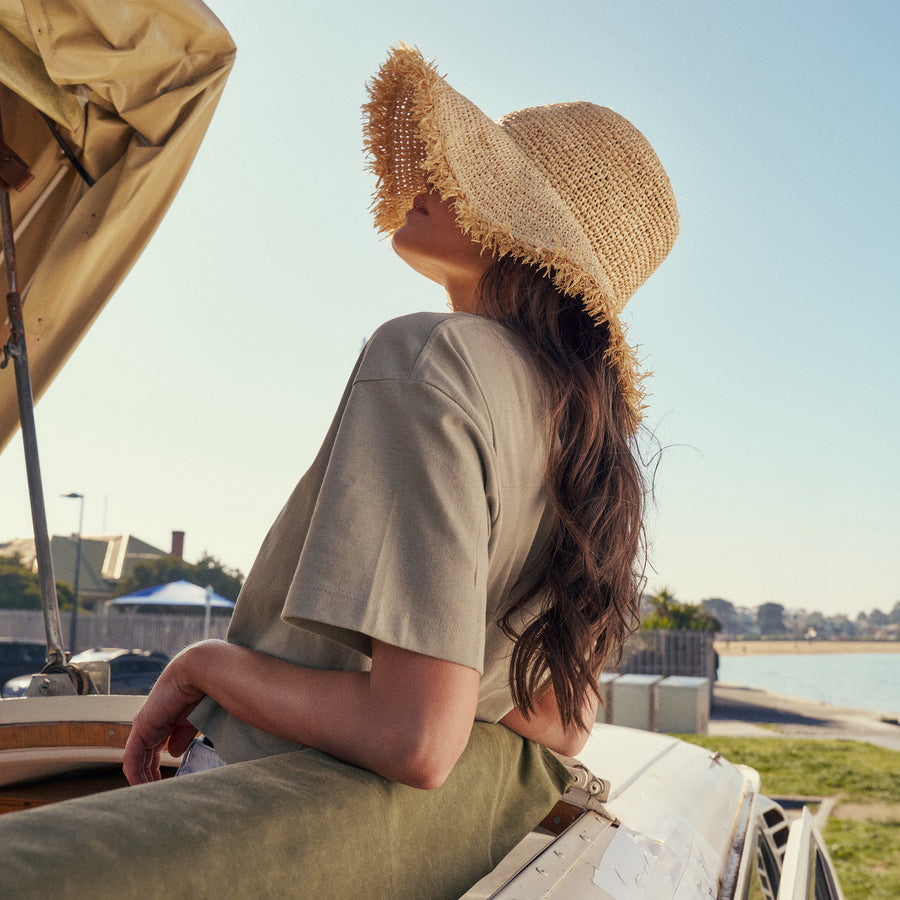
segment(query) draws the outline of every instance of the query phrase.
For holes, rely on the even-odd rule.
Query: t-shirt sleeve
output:
[[[464,393],[453,396],[440,386],[413,378],[357,380],[343,413],[297,569],[283,608],[284,620],[369,654],[372,639],[483,670],[488,560],[491,511],[485,488],[492,459],[491,442]]]

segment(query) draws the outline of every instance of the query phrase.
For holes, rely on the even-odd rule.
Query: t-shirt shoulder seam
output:
[[[445,329],[465,327],[470,328],[481,328],[488,320],[480,321],[479,317],[470,315],[462,316],[454,313],[440,314],[435,313],[439,318],[434,322],[416,356],[404,375],[399,374],[388,377],[374,378],[357,375],[353,385],[398,382],[411,382],[429,387],[443,395],[463,412],[471,420],[472,416],[467,413],[459,399],[453,396],[444,389],[417,372],[424,356],[433,345],[437,333]],[[472,375],[472,379],[478,390],[482,408],[486,410],[491,429],[490,445],[496,448],[496,433],[492,413],[479,378],[464,357],[460,356],[460,361]],[[490,323],[498,327],[504,327],[496,323]]]

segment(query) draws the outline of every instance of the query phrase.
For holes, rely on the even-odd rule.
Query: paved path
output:
[[[869,711],[826,704],[741,686],[715,683],[709,727],[710,735],[755,736],[778,736],[812,738],[862,740],[900,752],[900,723],[896,718]]]

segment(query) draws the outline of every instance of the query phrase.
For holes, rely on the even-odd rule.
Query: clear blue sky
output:
[[[681,208],[682,232],[670,258],[627,307],[631,334],[654,373],[647,423],[663,447],[650,519],[650,589],[667,586],[683,601],[721,596],[743,607],[770,601],[827,613],[889,610],[900,597],[897,477],[900,187],[897,161],[900,7],[894,0],[664,4],[644,1],[518,2],[269,4],[212,0],[238,45],[238,61],[193,170],[152,244],[36,410],[50,531],[67,534],[77,529],[78,503],[58,496],[72,490],[86,494],[84,534],[127,531],[167,549],[172,529],[187,531],[186,556],[193,561],[205,550],[246,572],[273,517],[318,448],[362,341],[383,320],[414,310],[444,308],[442,292],[404,267],[372,230],[368,208],[372,179],[363,169],[359,111],[365,82],[399,39],[416,45],[493,118],[524,106],[579,98],[611,106],[647,134],[671,176]],[[0,456],[0,539],[29,535],[31,527],[19,439]]]

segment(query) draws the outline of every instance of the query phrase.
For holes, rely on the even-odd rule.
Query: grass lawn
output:
[[[838,803],[828,822],[824,836],[847,900],[896,900],[900,895],[900,753],[863,742],[780,738],[745,738],[698,735],[679,735],[682,739],[720,752],[732,762],[747,765],[757,770],[761,776],[762,792],[767,795],[801,795],[838,798]]]

